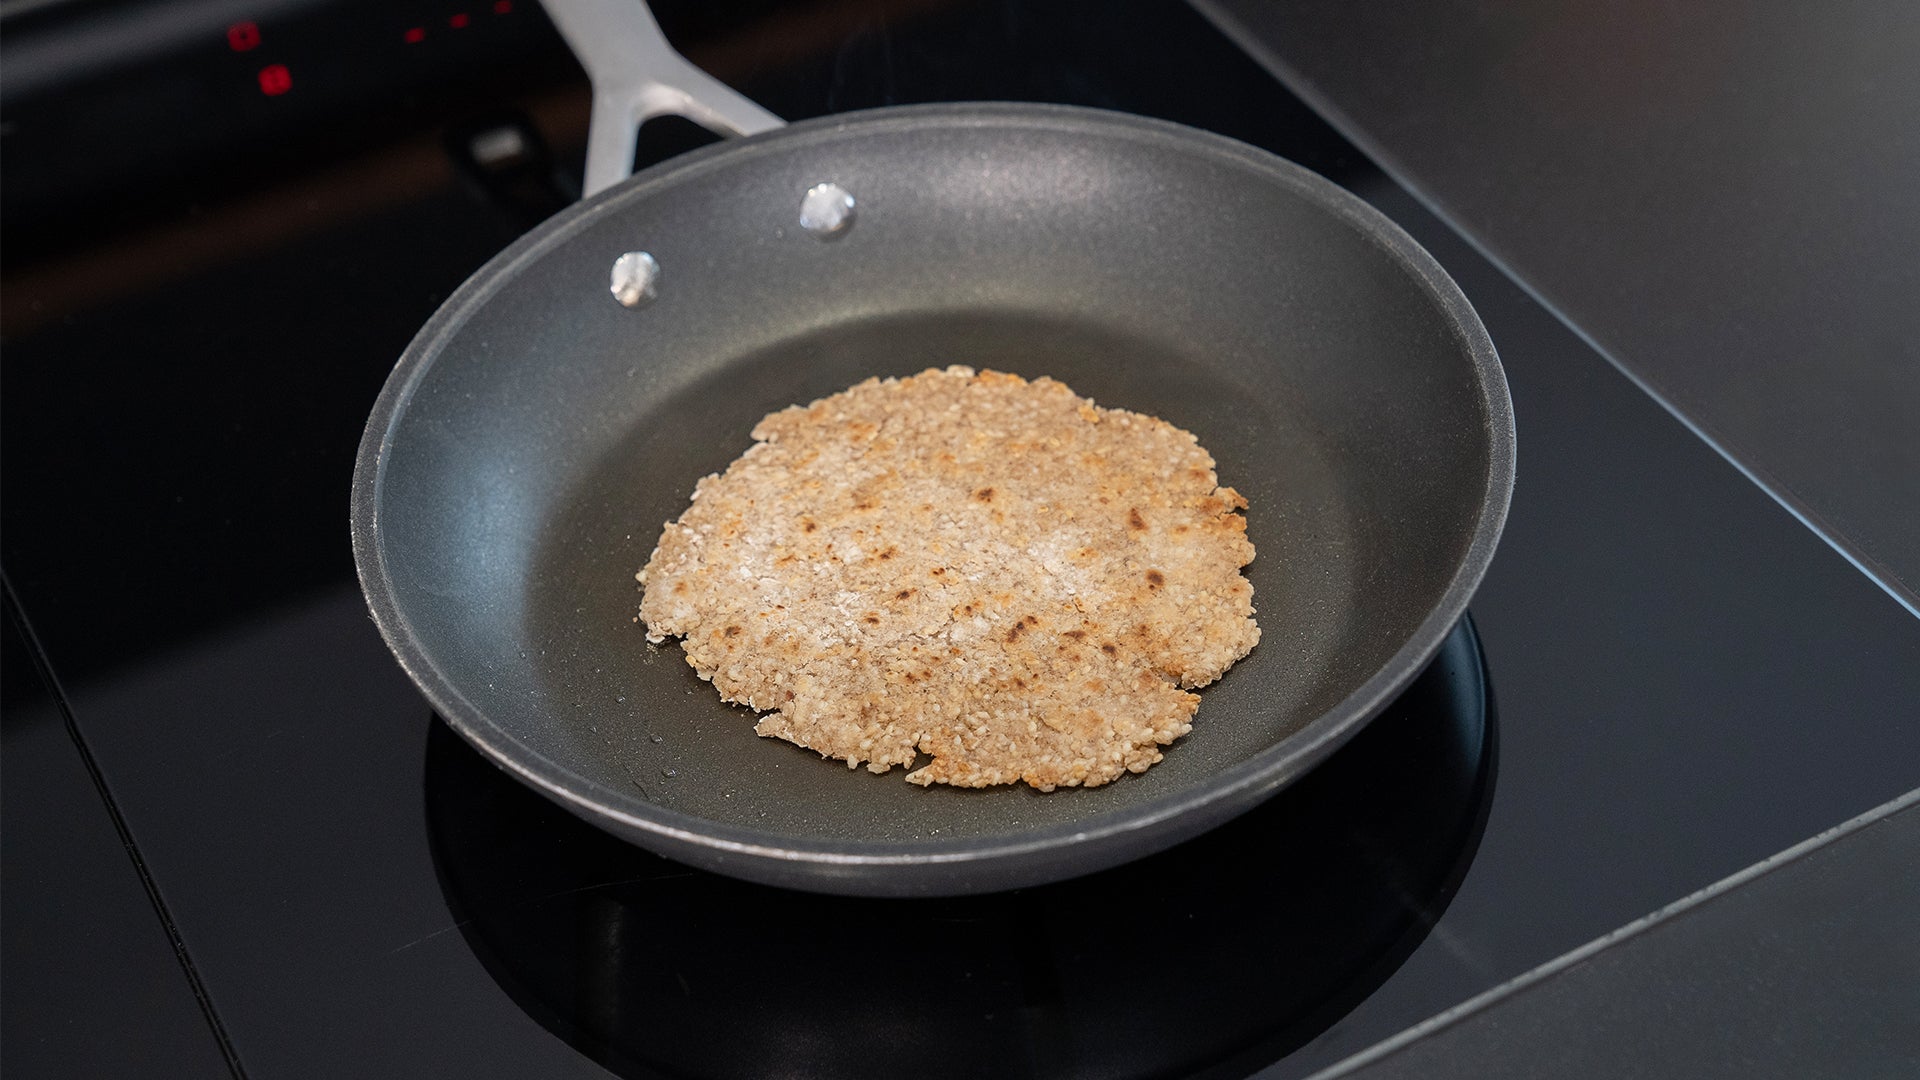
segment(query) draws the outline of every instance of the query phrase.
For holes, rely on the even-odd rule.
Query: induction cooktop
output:
[[[328,2],[151,6],[130,2],[12,5],[0,98],[5,235],[0,460],[5,502],[4,1067],[22,1075],[866,1076],[870,1075],[1303,1077],[1919,783],[1920,624],[1521,291],[1194,12],[1175,0],[1025,4],[930,0],[654,5],[674,43],[713,73],[788,119],[918,100],[1022,99],[1079,103],[1167,118],[1247,140],[1321,172],[1382,208],[1432,251],[1473,300],[1503,358],[1519,419],[1519,482],[1494,568],[1438,660],[1402,698],[1325,765],[1259,809],[1179,848],[1083,879],[991,896],[909,902],[831,898],[744,884],[660,860],[585,826],[494,769],[439,722],[382,645],[355,584],[346,523],[348,483],[361,426],[392,362],[442,298],[492,254],[577,195],[589,96],[584,78],[532,2]],[[656,161],[705,137],[665,123],[643,131],[641,158]]]

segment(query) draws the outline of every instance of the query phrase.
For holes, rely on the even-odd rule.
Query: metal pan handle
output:
[[[590,121],[583,193],[590,196],[630,176],[639,128],[647,119],[669,114],[682,116],[722,135],[749,135],[783,126],[782,120],[694,66],[671,47],[644,0],[541,0],[544,8],[588,74],[594,94]]]

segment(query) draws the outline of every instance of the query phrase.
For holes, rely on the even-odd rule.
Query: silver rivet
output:
[[[657,296],[660,265],[652,255],[643,251],[633,251],[620,255],[613,264],[610,281],[610,290],[618,302],[630,308],[638,307],[651,301]]]
[[[855,213],[855,201],[853,195],[838,185],[830,182],[817,184],[807,190],[803,198],[799,222],[802,228],[822,239],[831,239],[843,234],[853,225]]]

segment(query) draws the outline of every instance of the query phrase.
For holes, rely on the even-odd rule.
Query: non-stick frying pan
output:
[[[400,661],[448,723],[501,766],[590,822],[682,861],[756,880],[822,891],[897,895],[986,891],[1077,875],[1173,845],[1256,804],[1328,755],[1419,673],[1463,611],[1493,552],[1512,488],[1514,434],[1505,383],[1491,343],[1462,294],[1427,254],[1374,210],[1309,172],[1226,138],[1142,118],[1074,108],[984,104],[889,109],[820,119],[704,148],[591,195],[496,256],[452,296],[405,351],[373,410],[357,462],[352,509],[355,556],[374,617]],[[927,790],[752,735],[752,717],[696,678],[675,645],[646,645],[633,576],[699,479],[740,455],[759,416],[861,381],[955,363],[1055,377],[1105,405],[1149,412],[1196,433],[1246,498],[1262,643],[1204,695],[1193,729],[1151,770],[1093,790]],[[671,56],[642,6],[614,0],[548,4],[596,78],[589,188],[625,171],[637,118],[666,108],[736,131],[777,123]],[[674,86],[609,69],[639,56]],[[847,201],[806,193],[825,183],[852,196],[851,224],[830,213]]]

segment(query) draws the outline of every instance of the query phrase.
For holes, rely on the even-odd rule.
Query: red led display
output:
[[[291,79],[289,69],[284,64],[271,64],[258,71],[258,82],[261,92],[267,96],[279,96],[289,91],[291,87]]]
[[[403,42],[410,44],[419,43],[425,39],[426,33],[424,27],[416,26],[406,30],[403,34]]]
[[[511,13],[513,6],[511,0],[495,0],[492,7],[493,12],[497,15],[503,15]]]
[[[236,52],[245,52],[256,48],[261,42],[261,36],[257,24],[253,22],[243,22],[234,24],[227,28],[226,35],[227,41],[231,49]]]
[[[466,27],[470,21],[470,17],[468,13],[463,12],[451,16],[448,21],[450,27],[457,29]]]

